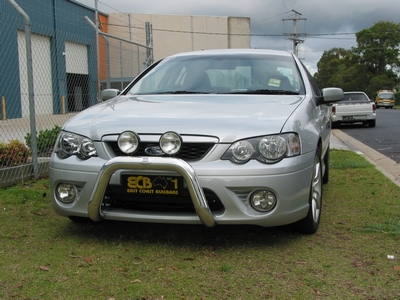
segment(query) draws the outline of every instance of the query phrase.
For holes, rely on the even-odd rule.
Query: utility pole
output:
[[[150,66],[153,62],[153,40],[152,29],[152,25],[150,22],[146,22],[145,25],[146,40],[146,44],[147,48],[146,49],[146,57],[147,55],[146,62],[146,67]]]
[[[95,38],[96,45],[97,73],[97,101],[100,101],[101,86],[100,77],[100,57],[99,34],[99,30],[100,26],[98,8],[98,0],[95,0],[95,23],[96,27]]]
[[[298,58],[298,47],[297,47],[299,44],[304,42],[304,40],[299,38],[301,36],[306,36],[306,33],[298,33],[297,30],[297,21],[304,21],[308,20],[305,18],[301,18],[302,14],[294,10],[291,11],[295,13],[295,15],[293,18],[283,19],[281,20],[286,21],[292,21],[293,23],[293,32],[291,33],[284,33],[284,35],[287,35],[292,36],[288,39],[292,40],[293,44],[293,52]]]

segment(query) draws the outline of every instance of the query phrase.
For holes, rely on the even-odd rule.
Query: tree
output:
[[[399,74],[400,70],[400,24],[386,21],[380,21],[370,28],[362,30],[356,34],[358,46],[348,50],[341,48],[332,48],[331,50],[325,51],[317,65],[319,71],[313,75],[320,88],[331,86],[341,87],[345,91],[358,90],[365,91],[372,98],[374,93],[380,89],[392,89],[397,86],[400,82]]]
[[[397,71],[400,66],[400,54],[399,50],[400,40],[400,24],[396,24],[388,21],[381,21],[374,24],[371,28],[362,30],[356,34],[358,46],[354,49],[355,54],[359,57],[359,63],[365,65],[368,71],[374,76],[385,74],[388,74],[390,78],[392,73]]]
[[[331,50],[325,51],[322,56],[317,65],[318,69],[318,72],[314,74],[314,78],[320,87],[329,87],[332,75],[336,73],[340,66],[345,65],[345,58],[349,55],[351,51],[343,48],[332,48]]]

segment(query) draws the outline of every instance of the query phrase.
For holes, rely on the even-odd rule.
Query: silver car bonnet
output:
[[[275,133],[279,133],[289,117],[304,98],[304,96],[290,95],[269,95],[207,94],[205,95],[158,95],[122,96],[94,106],[87,109],[78,114],[67,122],[63,129],[89,137],[94,140],[100,140],[104,135],[115,134],[130,130],[140,134],[161,134],[167,131],[174,131],[180,134],[217,136],[221,142],[228,142],[249,137]]]

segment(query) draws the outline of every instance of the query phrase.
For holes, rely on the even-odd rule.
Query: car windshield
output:
[[[382,92],[384,93],[379,93],[378,97],[381,99],[385,99],[392,100],[394,99],[394,97],[393,93],[392,93]]]
[[[304,94],[304,87],[294,59],[290,56],[235,54],[227,54],[223,55],[196,55],[180,56],[164,59],[139,78],[127,91],[127,95],[164,94],[207,94],[211,93],[224,94],[275,94],[279,95]]]
[[[344,93],[344,97],[342,101],[341,99],[341,102],[355,101],[360,102],[368,102],[370,101],[368,97],[363,93]]]

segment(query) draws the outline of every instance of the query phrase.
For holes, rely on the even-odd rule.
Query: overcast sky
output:
[[[282,19],[291,19],[296,17],[295,12],[301,13],[297,17],[304,19],[296,22],[297,33],[306,33],[306,36],[298,36],[305,41],[298,46],[299,56],[312,72],[316,72],[316,65],[324,51],[337,47],[348,49],[356,45],[355,33],[363,29],[372,27],[377,21],[389,21],[400,24],[400,0],[253,0],[196,0],[97,0],[99,10],[106,13],[117,12],[123,13],[197,15],[245,17],[250,17],[252,39],[251,48],[266,48],[293,52],[293,43],[286,34],[293,33],[293,21]],[[96,0],[77,0],[77,1],[94,8]]]

